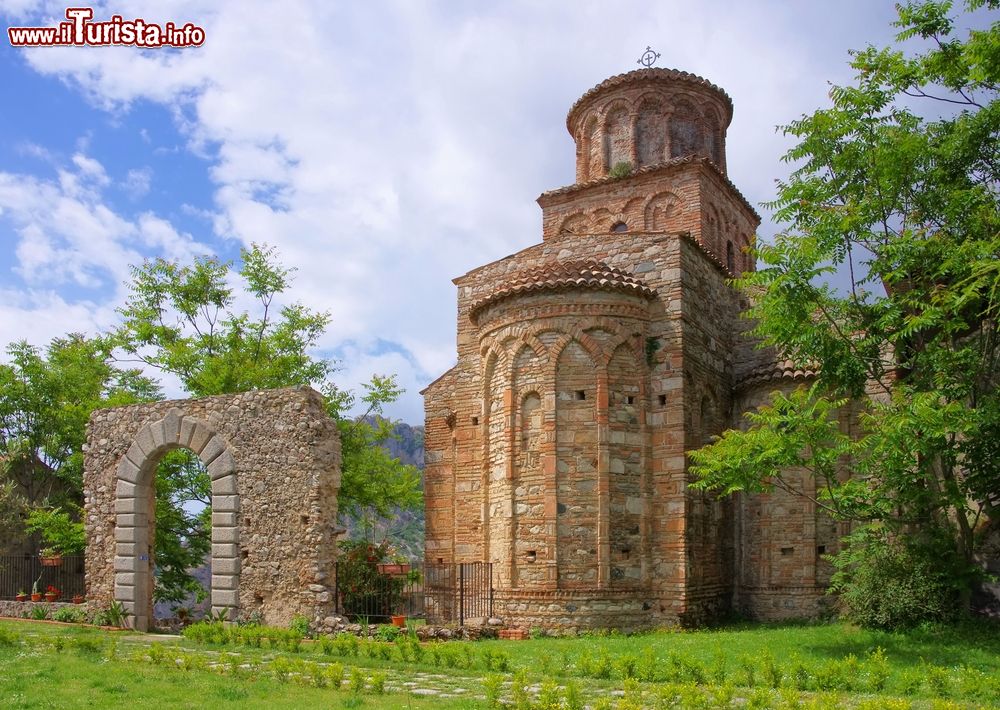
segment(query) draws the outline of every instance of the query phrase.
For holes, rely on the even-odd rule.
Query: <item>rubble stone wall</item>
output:
[[[183,447],[197,454],[212,480],[212,603],[214,611],[227,611],[232,618],[258,612],[266,623],[284,625],[300,614],[317,621],[332,613],[337,505],[340,478],[340,444],[336,426],[326,413],[321,395],[306,386],[187,400],[157,402],[94,411],[88,426],[84,479],[87,543],[86,583],[88,600],[103,607],[118,599],[131,611],[135,627],[145,629],[151,624],[152,571],[155,564],[154,476],[157,464],[167,451]]]

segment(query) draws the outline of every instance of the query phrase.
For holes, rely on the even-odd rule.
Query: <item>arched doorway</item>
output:
[[[152,625],[151,598],[153,580],[154,488],[156,465],[169,450],[186,449],[196,455],[210,477],[212,578],[210,599],[214,613],[226,612],[231,620],[253,615],[272,625],[286,625],[299,614],[319,623],[334,612],[337,500],[340,483],[340,446],[336,423],[326,414],[324,398],[309,387],[293,387],[188,400],[139,404],[96,411],[90,419],[84,466],[84,488],[87,541],[86,581],[88,602],[99,608],[121,601],[132,615],[130,624],[142,630]]]
[[[172,410],[161,420],[148,423],[141,428],[118,467],[116,485],[116,506],[115,537],[116,545],[114,599],[122,603],[132,613],[135,629],[147,630],[152,620],[153,550],[152,522],[155,498],[153,480],[157,464],[167,451],[185,447],[195,454],[208,471],[211,481],[212,524],[212,569],[211,602],[214,614],[224,612],[234,619],[239,605],[239,495],[236,483],[235,460],[225,439],[208,424],[194,417],[183,417],[179,410]]]

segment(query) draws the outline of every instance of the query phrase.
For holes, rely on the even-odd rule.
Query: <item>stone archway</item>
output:
[[[212,526],[212,560],[211,601],[214,612],[226,611],[231,619],[256,612],[268,623],[286,624],[299,613],[317,621],[331,613],[337,510],[336,499],[339,488],[339,439],[335,423],[326,415],[321,396],[310,388],[290,388],[199,399],[126,406],[94,412],[89,424],[84,477],[85,508],[87,513],[87,597],[102,607],[118,600],[129,610],[133,627],[144,630],[152,623],[151,600],[153,568],[152,541],[155,466],[168,450],[182,448],[190,449],[205,466],[211,480]]]
[[[150,524],[154,498],[153,476],[158,462],[167,451],[178,448],[188,448],[201,460],[211,479],[212,527],[212,564],[211,603],[215,614],[224,611],[234,619],[239,607],[239,531],[237,523],[239,508],[235,461],[225,438],[206,423],[194,417],[187,417],[175,406],[164,418],[144,424],[118,466],[116,482],[116,509],[115,536],[116,545],[114,599],[124,604],[133,616],[135,627],[145,631],[151,621],[152,547]]]

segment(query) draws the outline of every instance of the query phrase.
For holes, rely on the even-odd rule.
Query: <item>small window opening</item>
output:
[[[625,560],[628,560],[630,557],[630,551],[631,553],[630,547],[623,547],[621,551]]]
[[[443,564],[444,562],[444,561],[443,557],[438,557],[437,559],[437,563],[439,564]]]
[[[782,547],[781,550],[781,555],[784,556],[788,556],[792,555],[794,551],[794,547]]]
[[[635,397],[631,395],[627,395],[625,399],[626,399],[626,404],[629,405],[633,405]]]
[[[241,559],[246,560],[248,559],[249,554],[249,550],[245,548],[241,550]]]
[[[471,421],[472,425],[478,425],[479,423],[479,418],[476,416],[472,416]]]
[[[660,394],[658,397],[658,401],[660,406],[665,406],[667,402],[667,396],[664,394]]]
[[[533,563],[537,560],[536,550],[529,550],[526,554],[526,561],[529,563]]]
[[[586,398],[586,394],[585,390],[576,390],[575,394],[575,398],[578,400],[585,400]]]
[[[305,525],[309,523],[309,516],[307,515],[301,515],[300,517],[301,523]]]
[[[624,233],[628,231],[628,227],[625,222],[619,221],[612,226],[610,231],[613,233]]]
[[[816,547],[817,554],[822,555],[826,553],[826,546],[824,545],[820,545]]]

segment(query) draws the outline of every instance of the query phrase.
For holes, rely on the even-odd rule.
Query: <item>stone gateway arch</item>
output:
[[[164,453],[184,447],[197,455],[211,477],[211,602],[214,613],[226,612],[231,620],[257,612],[266,623],[284,625],[298,614],[317,622],[332,613],[338,491],[340,483],[340,446],[336,424],[325,412],[321,395],[306,386],[204,398],[133,405],[94,411],[88,426],[84,479],[87,544],[86,580],[88,600],[101,607],[119,600],[131,614],[130,624],[143,631],[152,624],[155,518],[155,470]]]

